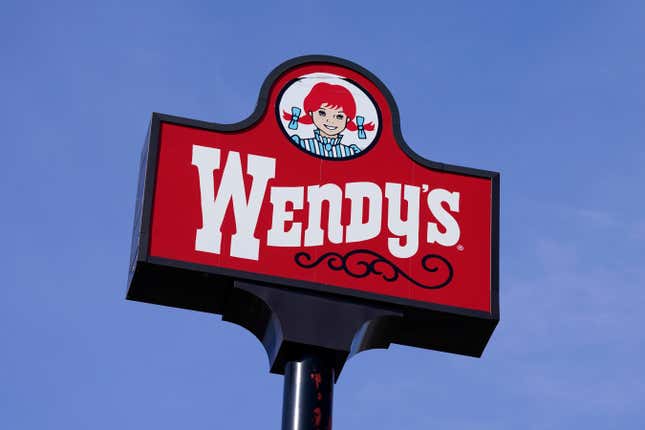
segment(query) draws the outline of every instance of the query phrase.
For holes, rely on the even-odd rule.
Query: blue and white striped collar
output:
[[[317,141],[323,144],[330,144],[333,146],[339,145],[342,139],[343,135],[341,134],[338,135],[337,138],[329,138],[325,137],[320,134],[320,130],[316,128],[315,130],[314,128],[314,136]]]

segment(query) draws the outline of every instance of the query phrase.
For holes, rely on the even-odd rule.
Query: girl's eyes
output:
[[[327,115],[327,113],[325,111],[321,109],[322,110],[317,111],[318,115],[321,117],[326,117]],[[344,115],[342,114],[337,114],[336,116],[335,114],[335,119],[339,120],[343,120],[344,119]]]

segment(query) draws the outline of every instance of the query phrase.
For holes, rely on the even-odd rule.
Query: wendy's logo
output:
[[[380,133],[380,111],[368,93],[353,81],[331,73],[314,73],[299,77],[287,84],[280,94],[276,107],[277,118],[286,136],[295,146],[313,156],[325,159],[336,160],[354,158],[363,154],[375,144]]]

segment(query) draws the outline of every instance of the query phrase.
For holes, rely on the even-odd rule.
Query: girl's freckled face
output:
[[[320,131],[324,135],[328,137],[334,137],[343,131],[346,127],[349,120],[341,108],[335,109],[331,108],[326,104],[322,104],[318,110],[311,112],[313,123]]]

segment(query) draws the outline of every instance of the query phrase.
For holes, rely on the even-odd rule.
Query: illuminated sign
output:
[[[255,112],[246,121],[226,125],[154,113],[143,158],[128,298],[156,303],[226,314],[228,292],[235,282],[248,282],[311,293],[388,308],[403,316],[398,328],[390,330],[390,341],[479,356],[498,320],[498,229],[499,175],[494,172],[448,165],[424,159],[410,150],[401,135],[397,108],[389,91],[375,76],[359,66],[340,59],[319,56],[297,58],[278,67],[264,82]],[[423,331],[439,321],[443,324],[433,334]],[[421,327],[417,333],[408,329],[414,325]]]

